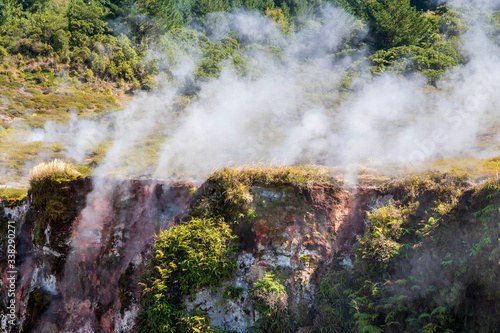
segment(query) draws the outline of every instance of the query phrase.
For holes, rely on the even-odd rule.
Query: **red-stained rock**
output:
[[[155,234],[184,218],[189,206],[192,182],[159,183],[154,181],[90,179],[84,178],[62,183],[72,205],[60,220],[51,222],[50,242],[35,243],[35,228],[41,207],[32,207],[18,223],[20,250],[18,282],[16,289],[17,315],[21,331],[34,332],[48,329],[53,332],[70,331],[114,332],[122,327],[125,332],[133,328],[128,317],[137,315],[140,293],[138,285],[151,251]],[[36,322],[27,324],[24,311],[30,295],[35,289],[40,290],[49,302],[45,311],[36,318]],[[127,294],[120,294],[119,281],[127,286]],[[130,265],[126,279],[119,280]],[[2,265],[2,281],[6,276],[6,269]]]

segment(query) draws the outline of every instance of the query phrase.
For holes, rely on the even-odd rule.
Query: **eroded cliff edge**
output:
[[[2,261],[2,329],[13,332],[113,332],[150,331],[144,321],[161,331],[269,331],[312,332],[321,331],[433,331],[486,329],[493,332],[498,326],[498,277],[500,261],[498,214],[498,181],[493,179],[474,186],[467,177],[450,174],[432,174],[396,180],[361,182],[354,188],[345,186],[340,179],[316,168],[248,168],[217,171],[198,187],[189,182],[168,182],[87,178],[65,181],[55,179],[31,190],[27,199],[10,207],[1,206],[2,228],[11,220],[16,224],[16,326],[8,325],[8,266]],[[231,269],[217,279],[191,279],[188,287],[182,289],[179,281],[190,272],[176,272],[174,268],[161,275],[170,265],[182,265],[179,259],[164,261],[168,254],[158,255],[155,235],[174,226],[189,226],[192,221],[199,221],[190,229],[175,229],[180,232],[213,224],[216,229],[204,229],[207,235],[226,223],[232,236],[227,262]],[[144,277],[157,278],[164,276],[167,283],[161,297],[146,294],[149,286]],[[5,253],[7,237],[2,237],[2,257]],[[161,312],[158,303],[167,306],[170,312]],[[206,245],[217,246],[217,240]],[[276,295],[276,302],[267,302]],[[279,287],[275,293],[269,287]]]

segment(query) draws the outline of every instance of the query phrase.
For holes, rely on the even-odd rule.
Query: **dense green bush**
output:
[[[375,37],[374,44],[377,48],[381,48],[385,49],[393,47],[408,45],[421,45],[432,41],[432,37],[434,28],[430,21],[410,3],[410,0],[354,0],[350,1],[342,0],[335,0],[333,1],[355,15],[364,19],[370,23],[370,27],[372,32]]]
[[[180,308],[180,297],[188,294],[195,288],[219,284],[222,279],[230,277],[236,265],[234,255],[236,248],[235,237],[227,224],[221,220],[207,219],[191,219],[191,220],[162,232],[156,239],[152,257],[146,275],[142,284],[144,288],[144,310],[140,316],[140,324],[142,332],[190,332],[195,331],[193,327],[198,327],[202,333],[212,331],[202,314],[186,314]]]
[[[430,82],[434,82],[440,78],[449,69],[455,66],[459,63],[458,54],[452,47],[447,44],[437,44],[433,47],[429,48],[424,48],[417,46],[405,46],[395,47],[388,50],[379,50],[369,57],[372,64],[371,70],[375,74],[380,74],[386,71],[406,75],[414,73],[420,73],[426,76]]]
[[[353,332],[354,326],[354,322],[352,314],[351,300],[350,295],[353,291],[351,288],[354,284],[352,280],[351,272],[340,267],[336,267],[331,270],[321,279],[317,295],[316,309],[317,313],[315,320],[315,326],[320,327],[321,333]]]

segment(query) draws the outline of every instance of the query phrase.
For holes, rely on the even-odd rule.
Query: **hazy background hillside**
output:
[[[343,167],[354,176],[358,164],[384,170],[389,163],[401,170],[420,168],[423,162],[433,161],[431,167],[449,166],[494,172],[496,161],[477,160],[498,155],[497,121],[499,56],[497,43],[500,17],[496,1],[466,2],[341,0],[325,1],[56,1],[2,1],[0,20],[0,95],[0,168],[4,184],[25,182],[29,168],[41,161],[58,157],[75,162],[83,173],[99,172],[151,177],[201,177],[218,167],[254,163],[317,164]]]

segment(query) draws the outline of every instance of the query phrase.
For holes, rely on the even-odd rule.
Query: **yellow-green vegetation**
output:
[[[88,115],[101,114],[106,111],[118,109],[124,103],[131,99],[125,96],[122,91],[117,89],[109,90],[109,83],[104,82],[92,84],[55,76],[52,72],[40,72],[35,75],[30,73],[25,73],[20,70],[16,73],[0,73],[0,83],[4,88],[0,94],[0,104],[3,114],[8,117],[0,123],[6,128],[14,118],[22,119],[29,125],[35,127],[42,127],[47,120],[62,122],[68,121],[71,113],[79,115]],[[44,78],[43,83],[39,83],[38,77]]]
[[[321,323],[324,332],[435,332],[458,331],[496,332],[500,327],[500,320],[494,314],[500,307],[499,299],[500,253],[500,186],[497,179],[487,181],[473,188],[467,177],[454,174],[434,173],[391,183],[381,191],[394,197],[389,204],[375,209],[368,215],[370,227],[361,238],[355,251],[354,269],[339,270],[337,266],[321,280],[319,291],[317,323]]]
[[[291,330],[291,324],[288,311],[288,295],[282,282],[277,279],[274,274],[266,274],[260,279],[256,281],[250,295],[252,303],[259,315],[259,319],[254,324],[250,331],[253,332],[286,332]]]
[[[308,166],[274,166],[248,166],[230,169],[226,168],[214,172],[208,179],[213,181],[222,180],[224,184],[244,184],[248,185],[251,184],[273,186],[287,186],[306,187],[315,183],[327,183],[333,179],[331,168]]]
[[[369,237],[363,237],[360,241],[357,247],[357,255],[364,260],[357,261],[358,269],[368,276],[388,271],[390,268],[389,266],[394,256],[398,254],[401,246],[401,244],[396,241],[407,232],[403,223],[403,217],[411,213],[413,207],[395,207],[392,203],[387,206],[382,207],[376,210],[372,213],[367,213],[371,223]]]
[[[26,143],[17,141],[13,139],[8,138],[9,132],[4,135],[0,135],[0,168],[6,171],[0,177],[0,184],[9,181],[16,181],[23,182],[27,175],[30,165],[34,165],[36,160],[40,160],[42,155],[47,158],[64,158],[64,155],[61,151],[61,146],[57,144],[45,144],[41,142],[30,142]],[[2,142],[2,138],[6,138],[6,140]]]
[[[478,178],[496,176],[500,173],[500,156],[484,159],[477,158],[471,156],[452,159],[439,159],[428,162],[428,167],[441,171],[454,170],[459,173],[468,174],[473,178]]]
[[[320,183],[322,184],[335,181],[333,173],[333,169],[318,167],[306,166],[267,166],[263,167],[255,166],[250,166],[230,169],[226,168],[218,170],[208,177],[205,190],[205,195],[198,203],[193,210],[193,214],[197,216],[217,216],[222,217],[231,222],[236,221],[241,214],[246,214],[252,201],[252,196],[250,192],[251,186],[258,186],[281,187],[290,186],[299,189],[303,189],[314,184]]]
[[[28,190],[25,188],[16,188],[0,187],[0,200],[4,205],[8,207],[12,207],[17,205],[24,200],[24,199],[27,195]]]
[[[194,218],[188,221],[164,231],[156,239],[152,257],[144,278],[141,284],[144,288],[143,311],[140,316],[139,323],[141,332],[214,332],[210,327],[208,321],[202,313],[184,313],[180,305],[180,299],[182,295],[189,295],[195,288],[219,285],[222,279],[229,278],[236,267],[235,254],[237,244],[229,226],[223,220]]]
[[[68,70],[68,64],[57,64],[54,59],[28,58],[22,56],[0,57],[0,122],[0,169],[5,170],[0,177],[0,182],[5,182],[9,180],[23,181],[26,177],[25,173],[36,160],[54,158],[65,158],[63,153],[64,147],[56,143],[27,142],[26,137],[31,127],[43,127],[48,120],[59,122],[68,122],[71,114],[89,118],[98,116],[109,110],[117,110],[132,98],[124,94],[123,88],[116,88],[113,83],[96,79],[91,82],[83,82],[75,78],[64,75]]]
[[[70,224],[76,213],[75,206],[77,204],[74,199],[75,193],[72,193],[71,182],[82,176],[74,166],[57,159],[50,162],[43,162],[33,168],[30,172],[30,181],[33,207],[36,209],[37,215],[35,230],[35,243],[41,246],[46,242],[45,235],[47,228],[58,230],[50,234],[49,244],[54,245],[57,243],[57,239],[65,237],[64,230],[69,229]]]

